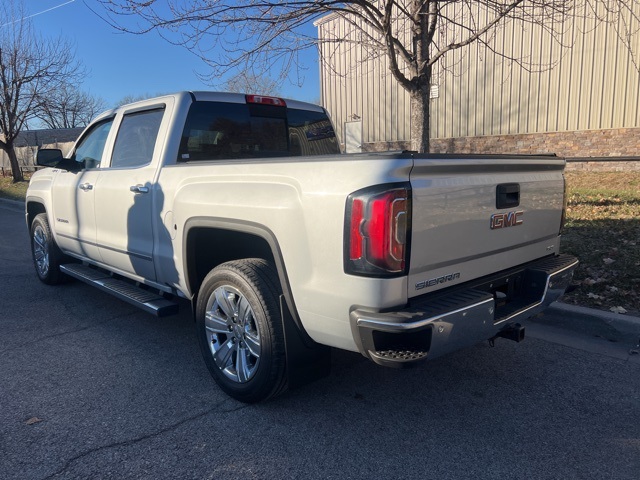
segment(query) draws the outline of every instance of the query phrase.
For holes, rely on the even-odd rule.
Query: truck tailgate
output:
[[[552,157],[490,157],[416,156],[410,179],[413,192],[410,262],[408,296],[413,297],[472,280],[558,252],[558,239],[564,200],[563,159]]]

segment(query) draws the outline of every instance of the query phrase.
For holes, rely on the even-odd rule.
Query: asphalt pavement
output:
[[[38,282],[29,254],[29,240],[20,205],[0,201],[0,479],[172,478],[192,479],[275,478],[342,478],[365,479],[376,477],[417,479],[498,478],[546,479],[587,478],[637,479],[640,471],[640,356],[634,353],[637,319],[608,319],[562,307],[550,310],[527,326],[527,338],[521,344],[499,339],[492,349],[487,342],[404,371],[381,368],[354,353],[334,351],[331,376],[261,405],[245,405],[227,398],[212,381],[200,356],[193,323],[186,307],[179,316],[157,319],[78,281],[52,288]]]

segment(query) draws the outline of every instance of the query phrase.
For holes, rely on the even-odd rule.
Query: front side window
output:
[[[161,121],[164,113],[164,109],[155,109],[125,115],[122,120],[116,139],[112,156],[111,164],[111,168],[127,168],[143,166],[151,163]]]
[[[97,124],[82,138],[76,148],[74,159],[78,164],[84,164],[85,168],[91,169],[99,166],[103,153],[109,132],[113,123],[113,119],[108,119]]]

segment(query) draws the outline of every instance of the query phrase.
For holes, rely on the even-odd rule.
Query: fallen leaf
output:
[[[604,298],[604,297],[601,296],[593,293],[588,293],[587,297],[593,299],[597,300],[600,300]]]
[[[620,290],[617,287],[613,286],[608,286],[606,287],[609,292],[614,293],[618,292]]]
[[[606,265],[610,265],[614,263],[616,261],[610,258],[604,258],[603,261]]]
[[[43,421],[43,420],[37,417],[32,417],[26,421],[26,425],[32,425]]]
[[[623,314],[627,313],[627,310],[624,308],[620,306],[615,306],[617,307],[611,307],[610,310],[611,311],[618,314]]]
[[[590,278],[587,278],[583,280],[583,284],[590,286],[591,286],[597,283],[596,281]]]

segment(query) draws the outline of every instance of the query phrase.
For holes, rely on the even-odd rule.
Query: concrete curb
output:
[[[637,343],[640,338],[640,318],[624,314],[618,314],[559,302],[555,302],[545,311],[549,314],[561,318],[561,323],[566,327],[579,331],[586,329],[586,324],[599,325],[604,329],[613,330],[620,334],[621,338],[629,340],[633,343]]]

